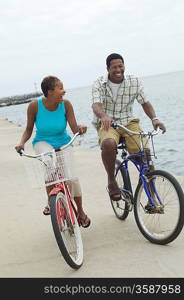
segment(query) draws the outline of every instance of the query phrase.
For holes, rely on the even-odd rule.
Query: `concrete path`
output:
[[[34,189],[28,184],[22,158],[14,151],[14,146],[19,142],[23,129],[3,120],[0,120],[0,179],[1,195],[0,226],[1,230],[0,265],[0,277],[85,277],[103,278],[108,277],[132,278],[161,277],[184,277],[184,230],[175,241],[166,246],[153,245],[145,239],[139,231],[132,212],[126,221],[119,221],[114,215],[106,190],[106,175],[101,162],[100,151],[89,151],[78,148],[75,152],[78,163],[78,172],[83,191],[84,207],[92,221],[91,227],[87,229],[81,229],[84,246],[84,264],[79,270],[75,271],[66,264],[60,253],[53,234],[50,217],[43,216],[42,210],[46,202],[46,194],[44,189]],[[30,142],[26,149],[30,150]],[[134,184],[137,178],[134,176]],[[180,182],[184,182],[182,177]]]

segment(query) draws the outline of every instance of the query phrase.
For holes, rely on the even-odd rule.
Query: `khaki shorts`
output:
[[[74,197],[80,197],[82,196],[81,187],[78,178],[73,179],[75,180],[69,181],[68,180],[69,189],[70,187],[71,196]],[[34,146],[34,150],[36,154],[45,153],[43,152],[52,151],[53,149],[53,147],[49,144],[45,142],[37,142]]]
[[[105,131],[105,130],[101,128],[97,129],[99,137],[99,142],[100,146],[101,144],[105,139],[109,139],[110,138],[114,139],[117,145],[119,144],[119,140],[121,136],[124,137],[125,137],[126,145],[127,149],[130,154],[135,153],[141,151],[141,141],[139,136],[137,135],[130,135],[120,128],[115,129],[111,127],[108,131]],[[139,125],[139,121],[141,121],[137,118],[129,122],[127,126],[124,126],[130,130],[134,131],[139,132],[143,131]],[[148,140],[147,138],[143,138],[143,147],[149,149],[149,145]]]

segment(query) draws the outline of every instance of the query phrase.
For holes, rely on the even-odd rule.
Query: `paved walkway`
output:
[[[138,230],[132,212],[126,221],[120,221],[115,218],[106,190],[106,175],[101,162],[100,151],[88,151],[80,149],[75,150],[78,162],[78,172],[82,187],[85,208],[92,221],[91,227],[87,229],[81,228],[84,246],[84,255],[85,257],[83,266],[77,271],[73,270],[66,264],[61,255],[55,240],[51,225],[50,218],[42,215],[42,210],[46,201],[46,195],[44,189],[34,189],[27,184],[25,171],[23,165],[23,159],[15,152],[14,147],[19,141],[23,129],[3,120],[0,120],[0,162],[1,170],[0,175],[1,197],[1,211],[0,209],[1,231],[0,266],[0,277],[93,277],[97,278],[112,277],[119,277],[123,278],[132,277],[184,277],[184,230],[175,241],[165,246],[154,245],[147,241]],[[30,149],[30,143],[26,149]],[[136,183],[136,177],[132,178]]]

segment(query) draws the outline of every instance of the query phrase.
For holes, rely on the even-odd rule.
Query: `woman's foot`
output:
[[[48,205],[44,208],[43,213],[45,215],[50,215],[50,207]]]
[[[80,225],[84,228],[86,228],[90,226],[91,222],[91,221],[88,216],[84,213],[80,214],[79,214],[78,218],[79,224]]]

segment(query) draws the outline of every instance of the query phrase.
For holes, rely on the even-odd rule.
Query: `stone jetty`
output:
[[[10,106],[11,105],[15,105],[31,102],[33,100],[37,97],[41,96],[43,94],[41,93],[29,93],[31,94],[27,94],[12,96],[8,97],[0,98],[0,107]]]

